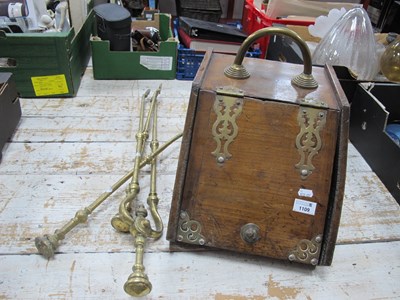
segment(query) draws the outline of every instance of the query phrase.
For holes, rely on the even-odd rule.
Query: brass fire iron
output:
[[[120,204],[118,213],[112,218],[111,223],[114,228],[118,231],[126,233],[131,233],[134,238],[134,243],[136,250],[136,258],[132,273],[125,284],[124,289],[129,295],[139,297],[144,296],[151,292],[152,285],[144,271],[143,259],[145,243],[148,238],[157,239],[161,237],[163,230],[163,223],[158,211],[158,204],[159,200],[156,189],[157,185],[156,179],[157,163],[157,158],[159,154],[175,141],[182,137],[182,132],[176,135],[160,146],[157,137],[157,98],[161,91],[161,84],[151,97],[150,106],[145,120],[145,112],[146,100],[151,90],[148,90],[142,95],[140,105],[139,127],[136,136],[136,149],[133,169],[121,178],[107,191],[101,194],[96,200],[86,207],[77,211],[74,217],[59,229],[55,230],[54,234],[45,234],[44,236],[35,238],[35,245],[41,255],[48,259],[53,257],[60,243],[71,230],[75,228],[78,224],[86,222],[90,214],[126,182],[131,179],[126,191],[126,195]],[[147,199],[147,204],[155,225],[155,229],[152,228],[150,220],[147,219],[148,212],[144,205],[136,203],[136,198],[140,190],[139,179],[139,175],[140,169],[149,164],[151,165],[150,180],[150,190]],[[150,149],[150,154],[145,155],[145,147],[149,134],[149,128],[152,121],[152,139],[149,143]]]

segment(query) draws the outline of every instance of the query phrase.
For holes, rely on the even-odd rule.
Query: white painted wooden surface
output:
[[[55,259],[48,261],[37,254],[33,241],[35,237],[52,232],[74,216],[77,210],[89,204],[132,168],[140,95],[148,88],[154,90],[162,82],[163,90],[159,97],[159,140],[164,141],[183,129],[191,82],[181,81],[94,81],[90,67],[84,77],[77,97],[64,99],[21,99],[23,114],[21,122],[10,143],[3,150],[3,160],[0,165],[0,299],[129,299],[123,290],[123,284],[131,272],[134,259],[134,249],[131,236],[115,232],[109,221],[116,212],[124,192],[122,187],[91,215],[87,224],[81,224],[62,241]],[[400,208],[354,147],[349,145],[348,167],[344,205],[338,241],[332,266],[312,268],[269,259],[236,254],[222,251],[208,251],[200,253],[169,252],[169,245],[164,236],[159,241],[149,241],[146,248],[145,265],[154,289],[147,299],[215,299],[219,300],[268,299],[400,299]],[[161,200],[159,208],[163,221],[167,223],[180,143],[176,143],[160,156],[158,191]],[[143,171],[141,178],[142,190],[139,199],[145,201],[148,189],[148,173]]]

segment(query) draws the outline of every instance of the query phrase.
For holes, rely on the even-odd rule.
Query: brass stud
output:
[[[323,236],[319,235],[315,238],[315,240],[317,243],[321,243],[322,241],[322,237]]]

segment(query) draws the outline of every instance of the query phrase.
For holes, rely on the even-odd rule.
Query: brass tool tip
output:
[[[111,224],[113,228],[120,232],[126,233],[129,232],[130,224],[126,223],[119,214],[118,214],[114,216],[111,221]]]
[[[54,251],[57,247],[58,245],[57,241],[52,239],[50,235],[45,235],[42,237],[36,237],[35,240],[35,245],[39,253],[43,256],[48,259],[52,258],[54,255]]]
[[[143,95],[145,98],[149,95],[150,91],[150,89],[147,89]]]
[[[152,288],[152,285],[148,279],[146,275],[139,276],[136,274],[131,274],[135,276],[129,276],[128,280],[124,285],[124,289],[126,293],[132,296],[137,297],[142,297],[147,295],[151,292]]]

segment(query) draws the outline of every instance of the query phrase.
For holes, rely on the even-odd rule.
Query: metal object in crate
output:
[[[214,22],[218,22],[222,13],[222,9],[219,0],[205,0],[191,1],[187,0],[185,1],[177,0],[176,3],[178,16],[190,17],[191,18],[209,21]]]

